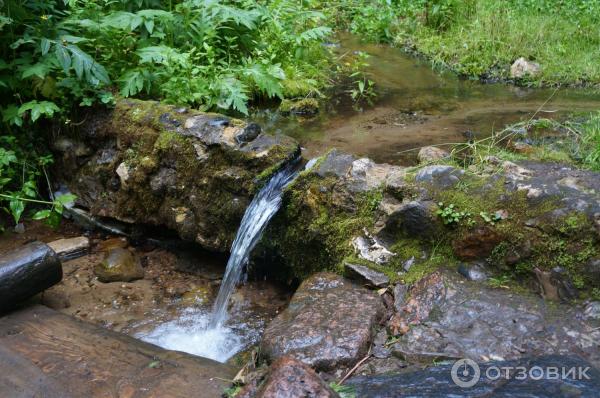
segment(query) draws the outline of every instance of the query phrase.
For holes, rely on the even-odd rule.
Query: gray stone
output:
[[[459,182],[460,178],[464,173],[464,170],[458,169],[451,166],[437,165],[432,165],[430,166],[425,166],[418,171],[415,177],[416,182],[423,183],[428,183],[440,188],[448,188],[453,186]]]
[[[385,238],[395,236],[400,230],[409,236],[424,237],[430,237],[439,227],[439,222],[436,213],[437,207],[434,202],[428,201],[406,201],[401,203],[390,199],[384,199],[380,205],[383,215],[382,219],[378,221],[383,227],[379,229],[378,234]]]
[[[355,285],[348,280],[334,274],[318,273],[304,281],[294,295],[287,309],[272,320],[265,330],[261,344],[261,352],[269,359],[273,360],[288,354],[318,370],[328,371],[344,367],[350,367],[366,355],[372,336],[372,330],[379,322],[384,312],[384,308],[380,297],[375,293]]]
[[[406,297],[406,295],[408,291],[408,287],[406,284],[402,283],[397,283],[394,287],[394,309],[397,311],[401,311],[401,310],[404,305]]]
[[[352,155],[340,152],[333,148],[325,157],[315,171],[316,174],[322,177],[332,176],[341,177],[345,177],[351,169],[354,158]]]
[[[519,57],[511,66],[510,71],[511,77],[519,79],[523,78],[527,76],[534,77],[540,73],[541,69],[539,64],[535,62],[526,60],[524,57]]]
[[[351,278],[359,280],[362,284],[373,287],[386,287],[389,283],[389,278],[385,274],[376,271],[366,266],[362,265],[349,263],[345,263],[344,266],[346,271]]]
[[[488,279],[488,275],[483,266],[477,263],[460,263],[458,268],[458,272],[468,280],[473,281],[484,281]]]

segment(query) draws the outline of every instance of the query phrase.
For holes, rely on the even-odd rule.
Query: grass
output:
[[[521,80],[520,84],[535,86],[576,85],[600,85],[600,66],[597,61],[600,57],[600,2],[596,0],[576,0],[566,1],[544,0],[507,0],[503,1],[483,0],[372,0],[367,2],[345,1],[333,1],[339,11],[333,24],[337,24],[338,29],[347,29],[367,40],[392,43],[409,48],[425,56],[437,65],[446,66],[460,74],[476,78],[483,77],[501,79],[510,79],[510,65],[521,56],[542,66],[539,75]]]
[[[413,45],[417,50],[431,59],[434,63],[446,65],[461,74],[472,76],[490,75],[494,77],[509,78],[509,66],[520,56],[541,64],[541,71],[539,76],[524,82],[529,85],[588,84],[600,84],[600,67],[597,61],[600,56],[600,28],[594,18],[598,13],[600,6],[595,6],[595,12],[589,15],[561,13],[550,7],[546,10],[540,10],[531,1],[532,7],[516,6],[514,0],[512,6],[507,6],[506,2],[483,1],[477,3],[472,11],[452,22],[446,30],[440,30],[417,24],[402,31],[397,38],[398,43]],[[464,6],[464,2],[456,2],[458,7]]]

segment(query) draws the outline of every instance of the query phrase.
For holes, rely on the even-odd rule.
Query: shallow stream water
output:
[[[467,131],[478,137],[484,137],[503,128],[507,124],[529,119],[535,114],[540,117],[554,117],[577,111],[590,111],[600,109],[600,89],[563,88],[558,90],[551,88],[538,89],[518,87],[506,84],[486,84],[476,81],[463,79],[448,71],[434,71],[429,63],[414,57],[399,49],[386,46],[361,43],[355,36],[346,35],[341,37],[337,52],[340,56],[357,51],[362,51],[370,54],[368,71],[370,79],[375,82],[378,96],[371,106],[356,107],[344,92],[334,96],[314,118],[280,116],[275,109],[264,109],[256,112],[252,117],[268,131],[277,131],[296,138],[305,149],[305,157],[310,158],[321,154],[334,147],[358,156],[366,156],[376,161],[404,165],[414,162],[417,153],[405,150],[433,144],[464,142]]]

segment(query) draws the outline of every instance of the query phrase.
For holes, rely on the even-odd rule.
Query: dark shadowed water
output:
[[[448,71],[434,71],[430,64],[407,54],[401,50],[387,46],[362,43],[352,36],[343,36],[337,52],[341,54],[360,50],[370,54],[368,71],[372,80],[376,83],[379,95],[373,106],[367,106],[362,110],[356,109],[346,94],[337,95],[328,103],[320,114],[313,118],[285,117],[272,110],[266,109],[257,112],[253,117],[269,131],[278,131],[296,138],[306,150],[305,156],[311,158],[335,147],[359,156],[368,156],[376,161],[403,164],[413,162],[415,153],[400,153],[407,149],[432,144],[464,142],[464,133],[468,131],[479,137],[487,136],[508,124],[528,119],[539,110],[538,117],[554,117],[575,111],[588,111],[600,109],[600,90],[567,88],[556,90],[551,88],[539,89],[523,88],[505,84],[484,84],[477,81],[465,80]]]

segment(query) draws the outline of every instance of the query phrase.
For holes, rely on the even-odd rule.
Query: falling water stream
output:
[[[227,308],[231,296],[242,277],[244,268],[253,249],[260,239],[269,221],[281,207],[283,189],[294,179],[298,171],[297,162],[292,162],[275,174],[261,190],[256,194],[244,215],[233,244],[223,280],[217,297],[215,301],[212,313],[203,308],[188,308],[175,319],[161,324],[149,332],[137,333],[136,336],[141,339],[168,349],[182,351],[219,361],[224,362],[241,350],[252,340],[252,331],[245,325],[225,325],[228,318]],[[313,160],[308,166],[314,164]]]
[[[290,164],[275,174],[254,198],[245,212],[232,247],[222,284],[215,302],[209,328],[217,328],[222,326],[227,318],[227,306],[230,297],[241,278],[243,269],[247,263],[251,252],[259,240],[269,221],[279,209],[281,205],[283,189],[293,180],[297,173],[294,164]]]

